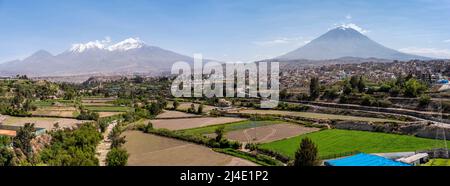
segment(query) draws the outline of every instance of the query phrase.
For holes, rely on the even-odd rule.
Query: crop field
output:
[[[225,136],[228,139],[241,142],[256,143],[265,143],[274,141],[288,138],[304,134],[314,132],[321,129],[315,128],[310,128],[298,125],[293,124],[289,124],[283,123],[285,124],[278,124],[258,127],[228,132]]]
[[[97,112],[99,115],[99,117],[108,117],[118,115],[125,113],[126,112]]]
[[[86,106],[85,108],[88,110],[96,112],[126,112],[130,110],[132,108],[127,107],[117,106]]]
[[[159,114],[156,118],[158,119],[171,118],[175,118],[192,117],[196,117],[198,116],[194,114],[184,113],[186,112],[174,111],[166,110],[161,114]]]
[[[217,128],[223,126],[224,128],[224,132],[227,133],[231,131],[243,130],[253,128],[271,125],[280,124],[285,122],[281,121],[259,121],[243,120],[245,121],[241,121],[232,123],[228,123],[219,125],[215,125],[203,127],[184,130],[185,133],[190,134],[198,134],[203,135],[210,134],[214,133]]]
[[[176,109],[182,111],[186,111],[191,107],[192,103],[188,102],[184,102],[179,104],[181,105]],[[203,112],[206,113],[216,108],[217,107],[207,105],[203,105]],[[199,104],[194,103],[195,107],[196,112],[199,106]],[[172,105],[167,105],[170,107],[172,107]]]
[[[34,123],[36,128],[44,128],[48,130],[52,129],[55,123],[59,123],[57,124],[62,128],[68,128],[77,126],[77,124],[81,124],[90,121],[82,121],[74,119],[58,118],[35,117],[21,117],[3,116],[6,118],[0,123],[4,125],[17,126],[23,126],[27,123]]]
[[[379,118],[365,117],[351,116],[343,115],[323,114],[319,113],[305,112],[285,111],[273,110],[259,110],[250,109],[246,110],[234,111],[231,113],[241,113],[252,114],[273,115],[281,115],[292,116],[308,118],[317,119],[338,120],[360,121],[373,122],[401,122],[401,121],[386,119]]]
[[[308,137],[314,141],[318,147],[320,156],[326,156],[354,151],[369,153],[407,152],[435,148],[438,146],[443,146],[443,142],[439,140],[428,139],[411,136],[391,134],[370,132],[331,129],[333,130],[326,130],[307,134],[287,139],[264,144],[260,145],[261,148],[276,151],[292,158],[294,157],[294,153],[299,147],[300,142],[303,137]]]
[[[431,159],[430,161],[423,165],[424,166],[450,166],[450,159]]]
[[[86,103],[110,103],[116,100],[116,98],[111,98],[95,97],[89,97],[85,98],[82,98],[82,102],[83,104]]]
[[[161,120],[155,119],[157,120],[151,120],[152,123],[154,128],[163,128],[171,130],[179,130],[195,128],[214,125],[229,123],[236,122],[244,120],[244,119],[239,118],[225,117],[205,117],[201,118],[195,118],[179,119]]]
[[[122,134],[127,138],[124,147],[130,155],[128,161],[128,166],[253,166],[257,165],[247,160],[246,160],[223,154],[215,152],[212,150],[206,147],[178,140],[156,136],[155,135],[147,134],[137,131],[127,131]]]
[[[77,116],[79,112],[77,111],[79,110],[74,107],[66,106],[48,106],[44,107],[38,107],[37,110],[31,112],[32,115],[39,116],[45,116],[64,117],[75,117]]]

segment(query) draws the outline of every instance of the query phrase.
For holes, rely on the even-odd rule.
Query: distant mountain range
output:
[[[68,50],[55,56],[46,51],[41,50],[22,60],[16,60],[0,64],[0,75],[7,75],[26,74],[30,76],[54,76],[89,75],[114,75],[139,73],[150,74],[157,74],[164,71],[170,71],[172,64],[178,61],[184,61],[189,63],[193,63],[193,58],[154,46],[147,45],[142,41],[137,38],[130,38],[115,44],[109,45],[99,41],[85,43],[83,44],[75,44]]]
[[[180,61],[184,61],[192,64],[193,58],[154,46],[147,45],[138,38],[130,38],[114,44],[110,44],[100,41],[96,41],[80,44],[75,44],[69,49],[62,53],[57,55],[53,55],[46,51],[41,50],[22,60],[18,60],[7,62],[0,64],[0,75],[5,76],[13,76],[19,74],[25,74],[29,76],[67,76],[90,75],[128,75],[136,73],[154,75],[170,71],[173,63]],[[403,53],[383,46],[375,42],[366,36],[354,29],[342,26],[329,31],[323,35],[300,48],[271,60],[296,62],[306,64],[349,63],[356,63],[364,61],[384,61],[400,60],[404,61],[414,59],[427,60],[431,58]]]
[[[349,27],[341,26],[331,30],[300,48],[281,56],[274,58],[281,61],[300,60],[328,60],[352,57],[350,58],[361,58],[365,59],[370,58],[393,60],[401,60],[403,61],[416,59],[423,60],[428,60],[431,58],[403,53],[386,47],[376,42],[354,29]]]

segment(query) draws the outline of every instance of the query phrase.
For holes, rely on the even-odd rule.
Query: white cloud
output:
[[[348,20],[352,19],[352,16],[349,14],[344,17]]]
[[[444,40],[443,42],[448,43],[450,43],[450,39],[446,39],[448,40]]]
[[[448,49],[427,48],[426,48],[411,47],[405,48],[399,49],[399,51],[406,53],[407,53],[419,55],[437,58],[449,58],[450,60],[450,50]]]
[[[272,40],[264,41],[260,41],[252,42],[255,44],[261,46],[266,46],[264,47],[279,45],[295,45],[300,46],[309,43],[310,41],[302,37],[290,37],[292,38],[284,37],[280,37],[282,38],[277,38]]]
[[[338,26],[338,28],[342,28],[345,29],[350,28],[355,30],[359,32],[364,34],[370,32],[369,30],[364,29],[357,25],[353,23],[349,23],[347,24],[342,24]],[[335,25],[337,25],[336,23]]]

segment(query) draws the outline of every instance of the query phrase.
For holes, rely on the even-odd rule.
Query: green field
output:
[[[32,102],[34,103],[32,104],[38,107],[44,107],[53,106],[54,103],[58,103],[61,104],[65,106],[74,106],[74,104],[72,100],[64,100],[60,99],[56,99],[54,100],[37,101]]]
[[[100,112],[125,112],[130,111],[131,108],[127,107],[117,106],[85,106],[86,109],[91,111]]]
[[[450,166],[450,159],[431,159],[428,163],[424,164],[424,166]]]
[[[242,121],[233,123],[217,125],[210,126],[185,130],[182,130],[186,133],[191,134],[209,134],[214,133],[217,128],[221,126],[225,126],[224,131],[227,132],[244,129],[252,128],[276,124],[284,123],[286,122],[280,121],[255,121],[245,120],[247,121]]]
[[[318,146],[319,150],[319,156],[327,156],[354,151],[369,153],[405,152],[419,150],[429,149],[434,148],[438,145],[443,147],[443,142],[430,139],[420,138],[411,136],[381,133],[358,131],[331,129],[333,130],[326,130],[303,135],[288,139],[282,140],[260,145],[261,148],[276,151],[292,158],[294,157],[294,153],[299,147],[300,142],[302,138],[307,137],[311,138]]]

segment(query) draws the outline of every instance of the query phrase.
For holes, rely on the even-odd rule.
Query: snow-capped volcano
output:
[[[107,50],[112,51],[125,51],[134,49],[141,48],[145,46],[145,43],[138,38],[130,38],[113,45],[112,45],[107,48]]]
[[[346,57],[367,58],[373,58],[395,60],[430,59],[425,57],[403,53],[386,47],[370,39],[370,38],[363,34],[366,31],[353,24],[343,25],[333,29],[324,34],[302,47],[277,58],[279,60],[297,60],[301,59],[314,60],[325,60],[342,58]]]
[[[74,75],[97,74],[123,74],[142,73],[155,74],[170,71],[173,63],[181,61],[192,63],[193,58],[154,46],[150,46],[138,38],[129,38],[117,43],[111,43],[110,38],[103,40],[99,40],[76,44],[73,44],[71,48],[60,54],[54,56],[49,53],[44,51],[40,51],[23,60],[17,60],[0,64],[0,75],[7,75],[26,74],[32,76],[57,76]]]
[[[112,45],[110,39],[108,39],[100,41],[99,40],[87,42],[88,43],[83,43],[73,44],[71,48],[69,50],[70,52],[74,52],[81,53],[90,50],[97,50],[118,51],[125,51],[144,47],[145,43],[138,38],[129,38]]]

